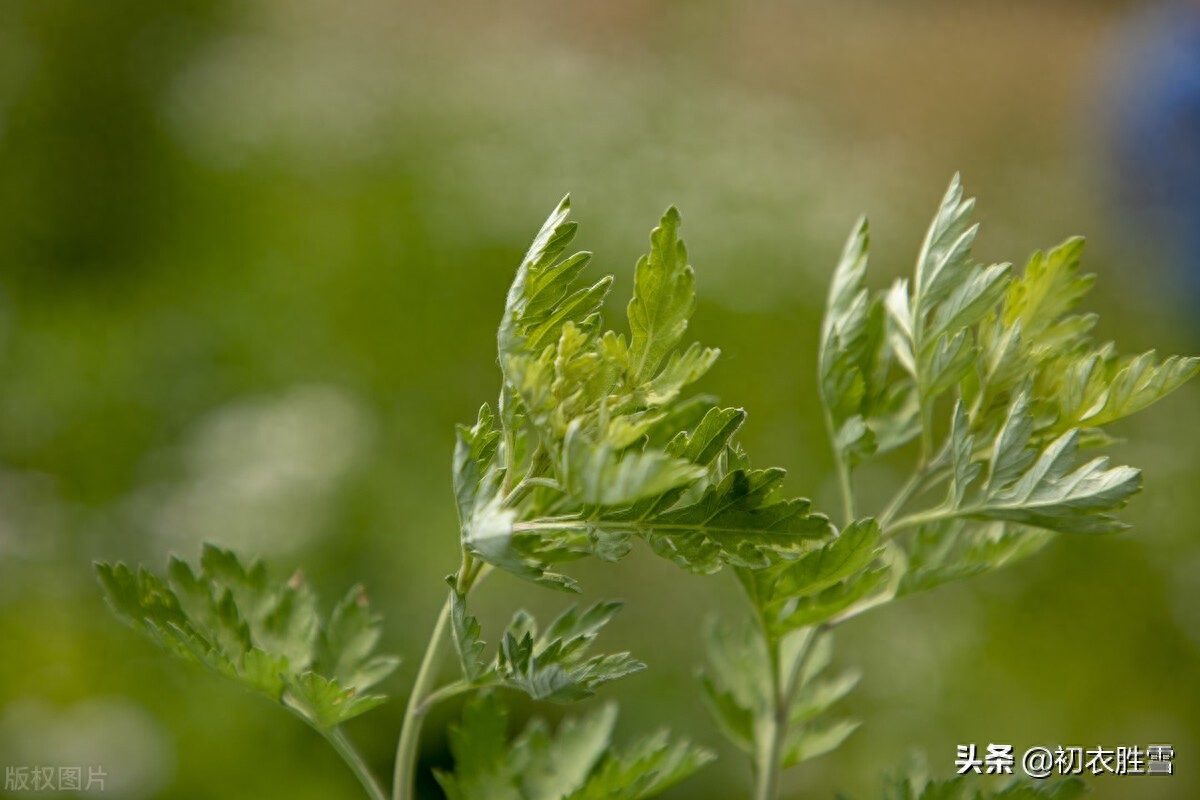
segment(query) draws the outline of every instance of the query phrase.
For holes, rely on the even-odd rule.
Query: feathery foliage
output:
[[[817,382],[843,500],[838,524],[785,490],[783,469],[753,466],[736,438],[747,412],[690,391],[717,359],[719,351],[686,341],[696,288],[676,209],[668,209],[650,236],[650,251],[637,262],[623,331],[608,328],[603,314],[613,279],[582,280],[590,253],[569,253],[577,230],[566,198],[553,210],[518,267],[497,327],[500,395],[457,431],[452,477],[461,559],[409,698],[397,750],[392,800],[413,798],[420,726],[432,704],[471,693],[449,739],[456,765],[435,775],[450,800],[580,800],[651,797],[686,778],[713,758],[712,752],[661,732],[622,746],[612,744],[617,708],[610,703],[551,728],[536,718],[512,739],[498,689],[521,692],[538,702],[575,703],[646,666],[628,653],[589,654],[594,639],[622,606],[617,600],[569,608],[542,630],[525,611],[517,611],[490,651],[469,605],[473,589],[493,570],[556,590],[576,591],[569,564],[583,557],[618,563],[638,544],[690,572],[732,574],[748,600],[740,619],[711,625],[701,693],[722,735],[751,761],[755,800],[777,797],[781,771],[836,749],[859,725],[835,711],[861,675],[831,668],[834,627],[904,595],[988,571],[1031,555],[1058,534],[1106,534],[1127,528],[1116,515],[1143,486],[1140,471],[1092,453],[1112,442],[1109,426],[1172,393],[1200,370],[1200,358],[1118,355],[1114,344],[1093,341],[1094,315],[1076,311],[1093,280],[1080,272],[1081,239],[1033,255],[1023,270],[973,261],[973,207],[956,176],[939,207],[909,276],[878,292],[868,287],[869,225],[857,222],[834,271],[820,337]],[[375,800],[388,796],[338,726],[386,699],[365,692],[391,673],[397,659],[374,655],[381,628],[358,587],[324,617],[301,575],[277,586],[257,561],[245,567],[233,553],[207,546],[198,572],[174,558],[165,579],[120,564],[96,566],[113,611],[176,656],[198,662],[289,708],[328,738]],[[887,800],[1070,800],[1083,789],[1077,781],[985,789],[960,778],[936,783],[912,772],[885,780]],[[854,470],[877,455],[906,448],[914,461],[910,478],[883,509],[861,514],[854,493]],[[457,658],[457,677],[439,684],[441,640],[448,635]]]

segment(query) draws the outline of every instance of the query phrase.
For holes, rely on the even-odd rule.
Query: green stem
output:
[[[451,598],[447,598],[437,618],[416,677],[403,721],[397,749],[393,783],[392,800],[413,800],[415,796],[415,782],[416,760],[421,726],[428,709],[425,702],[431,691],[431,687],[440,661],[439,646],[445,633],[451,610]]]
[[[918,465],[909,479],[894,496],[878,518],[880,526],[886,530],[898,513],[903,510],[904,505],[915,496],[935,486],[951,474],[950,471],[941,469],[943,463],[949,456],[951,443],[947,442],[933,459]]]
[[[775,800],[778,794],[782,748],[787,729],[788,711],[783,698],[783,690],[779,670],[779,658],[778,643],[769,644],[768,651],[771,664],[772,694],[774,703],[766,749],[758,754],[756,767],[754,800]]]
[[[773,637],[762,606],[753,574],[743,573],[739,581],[746,593],[767,650],[773,705],[765,749],[759,749],[757,740],[754,764],[754,800],[773,800],[777,797],[782,747],[788,724],[787,706],[784,702],[784,685],[781,678],[779,640]]]
[[[906,530],[924,524],[936,522],[967,516],[976,509],[934,509],[908,515],[894,522],[884,534],[884,539],[889,539]]]
[[[882,511],[878,519],[881,528],[886,529],[895,516],[912,497],[916,494],[924,480],[926,474],[920,470],[914,472],[910,478],[893,497],[886,508]]]
[[[440,703],[479,688],[477,684],[460,680],[443,686],[431,692],[425,697],[417,711],[418,713],[423,714]]]
[[[439,645],[445,634],[451,611],[451,600],[449,596],[441,609],[428,643],[413,686],[402,725],[394,770],[392,800],[414,800],[416,762],[421,726],[430,709],[438,703],[476,688],[468,682],[457,681],[437,689],[432,688],[440,662]],[[459,569],[457,591],[465,597],[491,570],[491,565],[478,561],[465,553]]]
[[[324,737],[339,754],[357,777],[369,796],[374,800],[387,800],[387,793],[356,749],[341,729],[336,727],[332,729],[320,731]]]
[[[851,475],[849,467],[844,458],[837,455],[835,459],[836,468],[842,502],[843,514],[843,525],[848,525],[853,522],[856,516]]]
[[[855,507],[851,471],[844,454],[837,443],[832,415],[826,407],[824,415],[826,429],[832,452],[842,503],[843,525],[847,525],[855,520]]]

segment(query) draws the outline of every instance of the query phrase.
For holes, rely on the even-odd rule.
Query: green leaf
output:
[[[711,407],[690,435],[686,429],[680,430],[670,442],[666,449],[669,454],[697,465],[706,467],[712,464],[730,443],[733,436],[743,425],[747,415],[744,409]]]
[[[351,589],[334,608],[321,633],[319,654],[316,666],[317,672],[330,676],[342,685],[361,690],[374,686],[391,673],[399,664],[399,659],[392,656],[373,655],[382,634],[382,616],[372,613],[365,588],[358,584]]]
[[[919,319],[949,296],[955,288],[959,287],[968,268],[968,258],[978,227],[969,222],[975,204],[973,199],[964,200],[960,176],[955,174],[935,218],[928,231],[917,260],[914,285],[915,311]]]
[[[1010,264],[999,264],[984,268],[976,264],[968,269],[961,283],[956,286],[944,302],[937,307],[928,329],[927,336],[934,337],[955,332],[975,325],[994,309],[1007,290],[1010,278]]]
[[[812,512],[810,502],[802,498],[776,500],[772,497],[786,474],[781,469],[739,470],[727,474],[718,484],[708,487],[695,503],[675,508],[636,522],[634,528],[645,537],[655,552],[692,572],[705,574],[717,571],[725,564],[746,567],[759,567],[808,552],[828,538],[832,530],[826,517]],[[596,526],[609,527],[619,521],[599,519]]]
[[[325,620],[317,612],[315,596],[299,572],[282,585],[271,581],[261,561],[245,566],[232,551],[205,545],[199,574],[179,559],[171,559],[166,582],[141,569],[136,573],[123,564],[96,564],[97,573],[111,608],[134,628],[179,657],[202,664],[251,689],[292,708],[319,729],[328,729],[387,700],[385,696],[363,693],[394,670],[398,659],[373,654],[380,634],[380,621],[370,613],[362,587],[355,587]]]
[[[793,726],[805,723],[828,711],[833,705],[845,697],[858,683],[861,678],[861,673],[855,670],[849,670],[833,678],[816,680],[806,683],[795,697],[789,710],[789,721]]]
[[[1045,780],[1014,780],[999,788],[982,787],[962,775],[950,779],[932,780],[927,778],[923,765],[915,772],[913,767],[885,777],[881,796],[882,800],[1073,800],[1086,794],[1087,786],[1080,778],[1065,778]]]
[[[455,584],[456,576],[448,576],[447,581],[451,586],[450,602],[451,606],[451,621],[454,645],[458,654],[461,668],[465,678],[471,683],[482,683],[492,676],[492,668],[483,661],[482,654],[486,644],[481,640],[481,626],[475,617],[469,615],[466,610],[466,598],[458,592]]]
[[[967,492],[974,483],[982,469],[982,465],[973,458],[974,438],[968,434],[969,424],[960,400],[955,406],[952,418],[950,437],[950,450],[953,468],[951,475],[950,496],[947,502],[956,507],[962,504]]]
[[[916,410],[900,400],[901,394],[888,380],[894,358],[888,340],[886,304],[881,297],[871,298],[865,284],[869,237],[867,221],[860,218],[847,242],[832,280],[818,353],[819,386],[834,444],[851,468],[873,455],[901,445],[916,433],[911,424]]]
[[[551,736],[544,722],[534,719],[527,727],[515,744],[515,749],[528,751],[530,764],[521,772],[522,796],[541,798],[563,798],[574,795],[588,783],[589,776],[609,748],[618,712],[615,703],[605,703],[586,716],[565,719],[560,725],[555,735]]]
[[[317,729],[326,731],[387,701],[386,696],[374,694],[358,694],[355,689],[342,686],[337,682],[313,672],[306,672],[289,678],[283,702],[297,711]]]
[[[1007,417],[996,438],[990,463],[990,473],[987,484],[989,490],[995,490],[1012,484],[1031,466],[1037,457],[1037,451],[1028,446],[1034,429],[1034,421],[1030,412],[1030,404],[1026,393],[1021,393],[1015,399]]]
[[[832,751],[838,747],[859,727],[860,723],[853,720],[837,720],[814,726],[802,728],[792,732],[785,745],[782,763],[783,768],[788,768]]]
[[[621,607],[620,602],[601,602],[578,616],[573,606],[550,625],[545,634],[539,637],[533,619],[523,612],[517,612],[502,638],[494,669],[501,685],[525,692],[533,699],[557,702],[575,702],[591,696],[598,685],[641,671],[646,666],[625,653],[585,657],[589,645],[601,627],[609,621]]]
[[[881,531],[875,519],[864,519],[852,523],[837,537],[821,548],[785,566],[776,574],[769,575],[769,579],[773,584],[771,591],[776,597],[796,597],[818,593],[863,570],[880,555],[883,549],[879,547]]]
[[[777,720],[772,692],[771,659],[765,642],[749,624],[732,630],[712,622],[708,630],[708,667],[701,677],[706,705],[723,735],[755,762],[772,746]],[[836,749],[857,727],[859,723],[849,720],[830,720],[824,716],[858,683],[859,675],[854,671],[831,677],[822,677],[831,660],[833,637],[810,628],[787,635],[779,644],[780,672],[786,677],[781,691],[790,698],[784,712],[787,727],[780,734],[783,740],[782,767],[786,768]]]
[[[479,410],[475,424],[470,427],[458,425],[453,460],[454,487],[460,523],[464,528],[481,507],[487,504],[494,494],[498,478],[499,467],[496,462],[496,455],[501,433],[494,428],[494,415],[486,402]]]
[[[1004,523],[967,523],[962,520],[946,520],[920,527],[908,552],[909,564],[898,589],[897,597],[937,587],[945,583],[986,573],[1028,557],[1044,548],[1055,534],[1047,531]]]
[[[453,588],[450,599],[453,638],[465,679],[476,686],[497,686],[524,692],[534,699],[555,702],[574,702],[590,697],[598,686],[642,670],[646,666],[626,653],[588,656],[587,651],[599,632],[620,610],[623,604],[618,601],[601,601],[582,611],[572,605],[558,617],[539,635],[535,620],[524,611],[516,612],[500,640],[500,645],[494,658],[485,662],[482,656],[485,646],[478,621],[467,613],[465,599]]]
[[[522,764],[509,753],[506,736],[507,716],[494,697],[486,693],[475,696],[465,705],[461,723],[449,725],[448,734],[449,746],[455,762],[454,772],[435,770],[435,777],[449,800],[481,800],[486,797],[501,800],[521,800],[518,777]]]
[[[1075,423],[1092,427],[1098,427],[1109,424],[1144,409],[1180,387],[1200,372],[1200,358],[1172,356],[1157,362],[1155,350],[1150,350],[1120,365],[1107,383],[1107,388]]]
[[[582,788],[568,796],[568,800],[638,800],[655,796],[686,779],[714,760],[715,756],[711,751],[694,745],[683,739],[672,739],[666,730],[638,739],[622,753],[614,753],[605,759]]]
[[[462,547],[470,554],[527,580],[556,589],[575,590],[575,584],[569,577],[549,571],[547,559],[526,541],[514,535],[514,524],[517,518],[517,511],[507,506],[502,495],[502,480],[504,471],[498,460],[501,432],[493,428],[495,418],[486,404],[480,409],[475,426],[458,426],[453,466],[455,492],[458,508]]]
[[[1084,242],[1081,237],[1072,237],[1047,253],[1035,252],[1026,266],[1021,277],[1011,283],[1005,303],[1002,321],[1006,328],[1019,327],[1032,349],[1061,349],[1064,342],[1063,331],[1078,327],[1081,318],[1067,317],[1094,284],[1095,275],[1079,275]],[[1084,327],[1089,329],[1095,320],[1091,317]],[[1074,340],[1074,335],[1066,340]]]
[[[582,431],[582,421],[574,420],[568,429],[563,444],[563,462],[560,473],[560,480],[570,498],[587,505],[625,506],[647,497],[657,497],[695,481],[707,474],[705,470],[688,460],[672,457],[664,452],[649,448],[642,450],[630,449],[620,452],[607,443],[590,441]]]
[[[627,311],[631,331],[629,372],[634,383],[644,383],[652,378],[663,359],[681,340],[695,305],[694,274],[687,262],[687,250],[677,234],[681,219],[677,210],[671,206],[651,234],[651,252],[640,259],[635,267],[634,292]]]
[[[770,660],[765,643],[750,624],[735,626],[722,625],[719,620],[711,619],[706,628],[707,667],[701,674],[702,695],[709,713],[726,739],[750,756],[755,754],[763,721],[770,715],[773,701],[771,695]]]
[[[507,717],[492,695],[483,694],[467,703],[461,723],[450,727],[450,748],[455,760],[454,772],[435,770],[436,778],[450,800],[610,800],[638,800],[656,795],[694,773],[713,758],[712,754],[683,740],[672,740],[664,731],[639,740],[624,752],[610,744],[618,712],[613,704],[602,705],[583,717],[565,719],[553,735],[545,722],[536,718],[510,743],[505,734]]]
[[[1128,528],[1110,513],[1122,509],[1141,488],[1141,471],[1127,466],[1109,467],[1106,457],[1097,457],[1081,465],[1076,464],[1082,431],[1074,428],[1038,448],[1033,445],[1035,422],[1027,394],[1017,394],[995,439],[989,463],[989,476],[985,485],[970,492],[970,481],[963,481],[978,469],[964,433],[968,425],[958,407],[952,425],[950,449],[954,465],[951,493],[943,507],[897,521],[897,530],[957,519],[1007,522],[1061,533],[1109,533]],[[1006,557],[1007,547],[990,553],[985,560],[990,563]]]
[[[536,351],[558,338],[558,332],[566,321],[581,323],[597,312],[603,301],[604,291],[594,287],[581,293],[569,294],[574,281],[590,259],[590,254],[579,253],[564,259],[559,258],[573,240],[577,226],[568,220],[570,205],[569,197],[564,197],[542,226],[521,263],[509,292],[498,334],[498,346],[502,369],[506,365],[507,357],[528,350]]]
[[[602,329],[600,312],[611,278],[582,289],[574,289],[586,259],[583,255],[563,257],[576,229],[568,220],[569,204],[564,201],[547,220],[516,273],[498,335],[503,380],[498,427],[486,405],[472,427],[460,427],[455,459],[455,480],[462,544],[468,554],[531,581],[556,588],[575,589],[573,580],[557,572],[555,565],[591,554],[614,561],[627,554],[634,531],[631,526],[598,526],[599,519],[627,522],[670,511],[684,498],[694,499],[707,485],[712,462],[738,427],[740,411],[704,420],[692,416],[701,406],[680,398],[683,389],[709,370],[718,351],[695,344],[678,350],[694,305],[694,277],[678,234],[679,214],[671,208],[651,235],[651,252],[637,264],[629,313],[631,338]],[[706,426],[690,433],[696,422]]]
[[[1073,429],[1048,445],[1028,471],[1012,484],[989,495],[980,505],[965,510],[966,515],[975,518],[1009,521],[1060,532],[1103,533],[1123,530],[1129,527],[1105,512],[1123,509],[1131,496],[1141,489],[1141,474],[1139,470],[1124,466],[1108,468],[1108,458],[1096,458],[1079,467],[1074,467],[1080,432]]]
[[[772,621],[779,631],[784,632],[822,623],[832,619],[872,595],[887,585],[891,572],[888,567],[862,572],[850,578],[840,581],[817,593],[796,598],[777,600],[771,605],[776,611],[776,617]]]

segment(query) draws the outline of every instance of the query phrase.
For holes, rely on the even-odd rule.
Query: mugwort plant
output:
[[[1118,355],[1113,344],[1094,341],[1095,315],[1075,311],[1093,280],[1080,272],[1081,239],[1033,255],[1023,270],[971,260],[977,227],[957,176],[943,199],[918,255],[913,275],[880,292],[867,288],[868,224],[856,224],[834,272],[820,338],[817,381],[843,506],[833,519],[783,491],[783,469],[754,467],[736,439],[747,412],[687,391],[717,360],[718,350],[683,341],[695,302],[694,279],[673,207],[652,232],[650,251],[636,265],[626,333],[606,328],[603,311],[613,278],[580,283],[590,253],[567,254],[577,229],[564,199],[537,234],[508,292],[496,337],[501,378],[498,400],[458,429],[452,471],[461,556],[407,700],[389,792],[343,732],[343,723],[387,701],[372,689],[398,665],[397,657],[375,654],[382,624],[357,586],[325,614],[301,575],[277,583],[262,564],[208,545],[197,568],[172,558],[163,577],[119,563],[96,566],[112,610],[174,655],[206,666],[281,705],[329,740],[373,800],[413,798],[421,723],[434,705],[467,694],[462,719],[448,731],[455,768],[435,775],[450,800],[578,800],[651,797],[694,774],[715,756],[704,748],[661,731],[619,748],[609,744],[618,709],[602,704],[556,728],[534,719],[515,739],[508,736],[503,696],[518,691],[539,702],[575,703],[646,666],[626,652],[593,654],[593,641],[621,607],[616,600],[567,609],[546,625],[518,610],[505,630],[486,635],[471,611],[472,592],[496,569],[554,591],[576,590],[566,566],[583,557],[619,563],[638,542],[692,574],[732,573],[746,600],[738,618],[711,627],[708,665],[698,686],[721,733],[749,758],[755,800],[776,798],[781,771],[835,749],[858,725],[829,712],[856,685],[857,673],[830,673],[832,634],[837,626],[880,605],[1031,556],[1059,534],[1104,534],[1127,527],[1114,516],[1142,486],[1140,470],[1108,463],[1109,426],[1165,397],[1200,371],[1198,358]],[[939,782],[904,774],[885,780],[886,798],[1076,797],[1080,783],[1015,784],[986,792],[962,778]],[[913,456],[909,479],[883,508],[864,510],[854,495],[854,470],[869,459],[902,448]]]

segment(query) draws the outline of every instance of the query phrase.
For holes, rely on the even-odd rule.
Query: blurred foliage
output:
[[[877,2],[752,3],[392,4],[117,2],[102,4],[13,0],[0,5],[0,602],[0,763],[104,763],[113,797],[352,796],[354,780],[311,730],[197,669],[181,670],[109,617],[90,573],[94,557],[164,565],[168,551],[195,561],[202,539],[268,558],[282,571],[301,566],[324,597],[360,580],[385,618],[382,649],[408,658],[380,690],[402,694],[443,593],[456,545],[449,463],[455,422],[469,421],[496,384],[494,337],[505,287],[545,209],[568,189],[585,214],[580,239],[627,288],[648,221],[671,202],[686,214],[699,298],[692,330],[725,354],[701,387],[753,409],[742,437],[760,460],[789,467],[788,486],[833,508],[836,496],[815,388],[819,308],[845,231],[860,212],[871,213],[875,269],[906,272],[946,178],[960,168],[986,203],[977,254],[1030,253],[1074,233],[1087,234],[1102,336],[1129,350],[1197,351],[1200,325],[1193,309],[1177,309],[1151,243],[1119,231],[1106,216],[1101,153],[1090,129],[1090,103],[1125,13],[1120,3],[920,3],[921,12]],[[1135,531],[1104,539],[1055,541],[1039,561],[906,601],[845,628],[837,659],[865,672],[849,711],[867,723],[837,752],[796,770],[784,796],[868,795],[911,747],[927,751],[933,775],[948,775],[957,742],[1070,745],[1172,743],[1182,757],[1176,777],[1137,785],[1139,798],[1196,797],[1200,785],[1184,761],[1200,740],[1200,550],[1193,521],[1200,517],[1200,388],[1189,386],[1154,415],[1121,424],[1117,458],[1145,466],[1147,489],[1126,514]],[[625,702],[614,740],[666,724],[721,756],[704,777],[668,796],[726,798],[744,783],[742,760],[712,732],[683,664],[700,663],[702,619],[735,595],[637,553],[617,568],[591,564],[579,571],[589,597],[623,596],[632,608],[606,634],[650,667],[610,694]],[[390,762],[402,709],[395,701],[349,728],[381,773]],[[476,603],[484,628],[500,626],[516,603],[542,615],[551,609],[518,581],[495,580]],[[444,714],[433,716],[424,749],[425,766],[449,764]],[[864,493],[885,498],[899,481],[887,461],[864,472]],[[1130,778],[1095,779],[1093,798],[1128,797]]]

